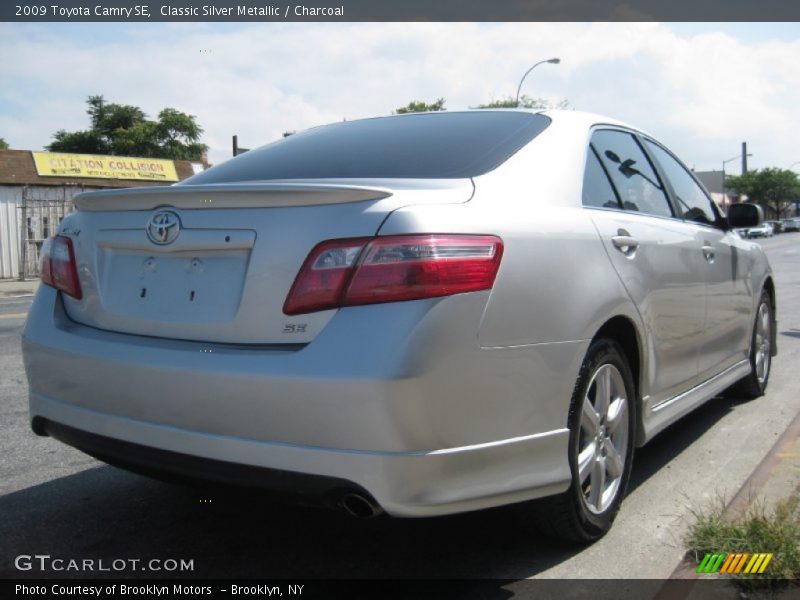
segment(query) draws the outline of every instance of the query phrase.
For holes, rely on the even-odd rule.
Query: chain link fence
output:
[[[83,190],[83,186],[63,186],[48,188],[24,186],[21,202],[18,208],[20,229],[19,280],[38,277],[39,273],[39,257],[42,245],[46,238],[56,233],[63,218],[73,210],[72,197]]]

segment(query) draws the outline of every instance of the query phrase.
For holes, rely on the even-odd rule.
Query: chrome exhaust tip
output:
[[[343,496],[340,501],[341,508],[350,515],[357,518],[366,519],[375,517],[383,513],[383,509],[372,499],[359,493],[348,493]]]

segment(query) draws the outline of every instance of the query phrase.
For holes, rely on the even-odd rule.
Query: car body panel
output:
[[[159,339],[99,330],[72,322],[54,297],[33,306],[25,337],[26,368],[33,376],[31,393],[61,400],[82,408],[211,434],[356,451],[423,452],[485,443],[560,429],[566,420],[566,406],[548,401],[569,391],[569,384],[557,376],[564,364],[576,370],[588,343],[543,344],[519,348],[488,350],[477,345],[476,331],[456,326],[471,317],[476,326],[486,303],[486,294],[466,294],[447,298],[403,303],[400,312],[390,304],[341,309],[314,343],[299,347],[233,345]],[[532,372],[500,382],[486,379],[486,372],[517,372],[526,364],[538,365]],[[540,372],[551,374],[547,384],[536,383]],[[509,421],[490,418],[500,409]]]
[[[705,380],[738,362],[748,357],[750,336],[752,329],[753,299],[764,284],[757,278],[764,274],[766,261],[752,243],[746,242],[733,232],[696,224],[691,224],[696,231],[698,240],[703,246],[710,245],[713,249],[713,260],[706,262],[704,269],[706,277],[706,305],[705,334],[700,350],[699,374],[701,380]]]
[[[570,473],[562,459],[569,435],[564,427],[567,406],[549,400],[569,393],[569,384],[558,376],[565,365],[576,370],[588,344],[546,344],[523,348],[487,350],[477,346],[476,333],[454,325],[473,312],[475,324],[485,304],[486,294],[467,294],[446,299],[401,303],[405,319],[391,305],[359,307],[391,317],[364,318],[364,310],[341,310],[314,343],[300,348],[262,348],[168,340],[98,330],[69,320],[54,289],[44,287],[32,306],[24,338],[25,366],[31,380],[31,414],[96,434],[192,455],[300,472],[343,477],[368,489],[389,513],[399,516],[422,516],[498,505],[511,496],[522,500],[566,489]],[[531,454],[551,465],[542,472],[528,470]],[[508,374],[499,381],[485,379],[488,371]],[[544,386],[535,374],[551,373]],[[414,495],[432,498],[429,507]],[[391,480],[395,469],[402,473],[402,480]],[[491,418],[499,412],[508,419]]]
[[[391,211],[411,203],[461,203],[470,200],[474,187],[469,180],[433,181],[423,188],[421,182],[373,181],[360,187],[341,183],[316,184],[315,196],[330,188],[334,203],[305,205],[308,185],[298,186],[299,206],[274,206],[273,186],[259,191],[231,192],[231,186],[212,186],[206,197],[174,185],[145,194],[95,193],[76,196],[77,206],[89,205],[91,210],[80,210],[64,219],[58,231],[72,236],[84,298],[80,301],[65,296],[66,311],[75,321],[101,329],[157,337],[215,342],[261,344],[308,343],[323,329],[333,313],[328,310],[291,319],[282,312],[284,300],[305,257],[316,244],[323,239],[373,236]],[[149,218],[164,209],[178,216],[181,230],[174,244],[159,246],[148,238],[146,231]],[[341,203],[342,196],[360,189],[382,190],[383,198],[359,200]],[[211,208],[188,208],[205,197],[215,201]],[[281,191],[278,196],[288,203],[292,192]],[[266,197],[268,206],[258,206],[259,197]],[[121,210],[107,210],[119,201]],[[286,184],[272,184],[283,190]],[[173,195],[179,199],[170,204]]]
[[[627,211],[590,209],[594,223],[603,240],[605,249],[646,325],[647,352],[652,359],[644,385],[654,403],[670,398],[679,390],[692,385],[697,378],[699,354],[704,335],[705,311],[705,286],[699,246],[690,226],[676,219],[664,219]],[[629,236],[638,241],[638,249],[627,255],[614,245],[613,238],[619,235]]]

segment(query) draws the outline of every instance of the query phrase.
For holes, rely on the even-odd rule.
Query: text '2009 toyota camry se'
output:
[[[735,235],[734,228],[755,226],[763,219],[756,205],[734,205],[725,216],[687,168],[654,138],[614,120],[575,111],[484,110],[405,115],[345,122],[310,129],[234,158],[176,185],[84,193],[41,251],[41,280],[22,338],[33,428],[111,463],[152,474],[266,487],[315,498],[359,515],[432,516],[521,502],[530,518],[562,537],[589,542],[607,532],[618,510],[631,470],[633,451],[671,423],[732,385],[744,396],[759,397],[767,384],[775,343],[775,290],[768,261],[759,246]]]

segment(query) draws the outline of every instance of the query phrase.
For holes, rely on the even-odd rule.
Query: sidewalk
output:
[[[4,298],[33,295],[38,288],[40,282],[39,279],[30,279],[23,281],[19,281],[15,279],[0,279],[0,299]]]
[[[770,452],[756,469],[727,507],[727,512],[734,516],[742,516],[750,506],[760,504],[769,512],[773,511],[778,503],[800,494],[800,414],[798,414],[778,439]]]
[[[778,438],[770,451],[764,458],[727,506],[725,510],[726,515],[735,518],[743,516],[751,507],[762,507],[768,515],[773,512],[778,503],[800,496],[800,413],[791,422],[782,435]],[[670,580],[697,581],[707,577],[696,573],[697,563],[687,555],[674,571]],[[694,589],[690,583],[679,596],[685,600],[705,597],[706,588]],[[793,585],[779,591],[774,591],[773,598],[796,597],[796,589]],[[675,590],[665,585],[661,595],[656,596],[657,600],[665,600]],[[731,585],[729,598],[736,599],[741,598],[740,590]]]

